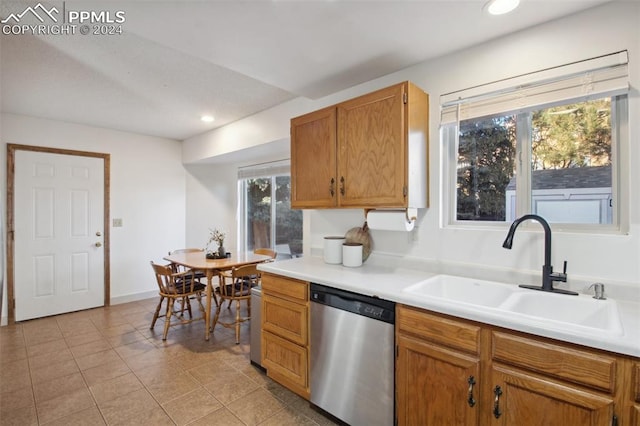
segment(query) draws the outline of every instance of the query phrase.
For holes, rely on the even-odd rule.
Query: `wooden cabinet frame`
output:
[[[595,425],[640,426],[640,359],[531,335],[402,305],[397,305],[396,341],[398,346],[396,367],[398,424],[449,424],[472,425]],[[473,390],[477,403],[473,412],[466,404],[460,382],[464,375],[473,373],[475,381]],[[421,390],[428,388],[433,395],[438,384],[447,385],[443,395],[433,396]]]
[[[410,82],[404,82],[301,116],[291,119],[291,150],[292,208],[373,208],[378,207],[401,208],[428,208],[428,126],[429,122],[428,95]]]
[[[309,373],[309,283],[307,282],[267,273],[262,273],[262,335],[261,339],[262,365],[267,371],[268,376],[304,398],[309,399],[310,390]]]

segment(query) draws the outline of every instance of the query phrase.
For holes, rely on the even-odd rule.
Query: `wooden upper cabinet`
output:
[[[398,85],[375,92],[338,105],[338,173],[340,205],[346,207],[375,206],[379,205],[392,206],[404,206],[407,181],[407,159],[404,132],[404,115],[403,95],[406,85]]]
[[[337,205],[336,160],[336,107],[330,107],[295,118],[291,120],[291,176],[292,180],[291,197],[291,207],[296,208],[310,208],[333,207]]]
[[[292,208],[323,208],[342,207],[349,208],[390,207],[401,208],[408,207],[422,208],[428,205],[428,95],[410,82],[403,82],[291,120],[292,186]]]

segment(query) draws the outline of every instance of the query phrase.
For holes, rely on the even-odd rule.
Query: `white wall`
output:
[[[640,84],[640,8],[639,2],[621,1],[611,3],[438,59],[429,61],[316,101],[297,99],[235,123],[184,142],[183,159],[186,163],[196,162],[218,154],[232,151],[234,145],[239,143],[246,148],[289,136],[289,118],[361,94],[405,80],[412,80],[430,94],[430,146],[431,208],[420,212],[417,230],[410,234],[373,231],[374,252],[384,252],[454,265],[480,265],[498,270],[521,270],[539,273],[543,260],[541,233],[519,232],[511,252],[501,248],[507,226],[496,229],[471,229],[441,227],[442,185],[441,149],[439,135],[439,95],[525,73],[627,49],[629,53],[632,90],[629,97],[631,147],[625,160],[631,165],[640,162],[640,147],[637,142],[640,135],[640,101],[638,91]],[[628,235],[592,235],[555,232],[553,239],[553,264],[560,268],[563,260],[567,260],[569,277],[598,278],[605,282],[618,281],[640,285],[640,167],[628,167],[629,172],[621,178],[628,180],[630,191],[627,208],[630,219]],[[349,228],[362,224],[364,217],[361,210],[320,210],[307,213],[305,241],[306,250],[322,247],[322,236],[342,233]],[[190,187],[187,191],[188,205],[201,191],[193,192]],[[192,222],[193,215],[189,209],[186,220]],[[230,217],[225,222],[232,223],[236,218]],[[228,209],[228,214],[234,214],[233,209]]]
[[[181,145],[178,141],[99,128],[10,114],[2,114],[0,161],[2,180],[2,193],[6,195],[6,144],[11,143],[106,153],[111,155],[110,163],[111,169],[110,198],[111,218],[122,218],[124,227],[111,228],[110,267],[112,304],[157,293],[157,287],[149,264],[149,260],[160,261],[169,249],[185,247],[185,172],[181,160]],[[3,323],[7,322],[6,287],[4,291]],[[5,224],[5,209],[2,209],[2,220]]]
[[[186,164],[187,219],[186,234],[187,245],[191,247],[203,247],[209,235],[209,229],[217,229],[226,232],[225,247],[227,251],[237,252],[239,246],[238,223],[238,169],[245,166],[288,159],[288,145],[284,151],[280,144],[271,143],[268,150],[261,150],[259,158],[254,155],[241,155],[225,156],[223,161],[212,164]]]
[[[228,164],[222,165],[205,164],[207,165],[187,165],[186,185],[188,196],[186,202],[187,219],[186,234],[186,240],[189,247],[204,248],[209,238],[209,230],[217,229],[226,233],[224,245],[227,251],[236,252],[237,231],[236,227],[237,205],[237,168]]]

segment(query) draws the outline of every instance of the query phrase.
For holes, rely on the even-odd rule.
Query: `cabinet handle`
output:
[[[345,194],[345,180],[343,176],[340,179],[340,194],[344,196]]]
[[[333,197],[335,193],[335,179],[333,178],[332,177],[330,183],[330,187],[329,191],[332,198]]]
[[[473,390],[474,386],[476,383],[474,376],[469,376],[467,383],[469,384],[468,393],[468,397],[467,402],[470,407],[474,407],[476,403],[476,401],[474,398],[473,394]]]
[[[498,419],[502,414],[500,411],[499,403],[499,399],[502,394],[502,391],[500,386],[496,386],[494,389],[494,393],[495,397],[494,402],[493,414],[496,419]]]

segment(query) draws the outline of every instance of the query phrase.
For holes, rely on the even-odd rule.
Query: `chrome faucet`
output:
[[[511,249],[515,232],[520,223],[527,220],[534,220],[541,224],[544,230],[545,243],[544,250],[544,264],[542,268],[542,287],[525,285],[520,285],[520,287],[525,288],[572,295],[578,295],[578,293],[571,291],[553,288],[553,282],[558,281],[567,282],[567,276],[566,272],[567,262],[564,262],[564,269],[562,273],[554,273],[551,263],[551,229],[547,221],[540,216],[532,214],[527,214],[515,220],[512,224],[509,230],[506,238],[503,244],[503,248]]]

